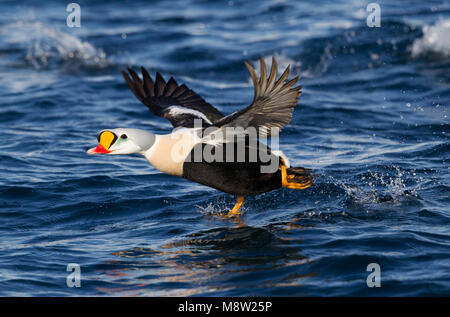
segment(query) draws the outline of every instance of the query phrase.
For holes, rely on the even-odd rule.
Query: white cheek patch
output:
[[[130,140],[125,140],[121,141],[117,140],[110,148],[111,152],[110,154],[130,154],[139,153],[143,151],[140,147]]]
[[[178,115],[189,114],[194,116],[205,121],[210,124],[212,124],[212,123],[202,112],[195,110],[182,107],[178,106],[171,106],[167,108],[168,113],[172,116],[176,117]]]

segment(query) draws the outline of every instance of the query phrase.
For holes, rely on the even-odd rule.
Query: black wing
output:
[[[141,67],[143,82],[132,68],[127,68],[131,78],[125,71],[121,70],[122,74],[131,90],[139,100],[149,108],[153,114],[168,119],[174,127],[194,127],[194,120],[202,120],[202,126],[209,126],[224,116],[221,112],[208,103],[200,96],[183,84],[179,86],[172,76],[167,83],[157,71],[155,81],[153,81],[144,67]]]
[[[280,129],[285,125],[290,122],[294,108],[298,101],[301,94],[301,90],[302,86],[292,87],[298,80],[298,76],[286,83],[286,80],[289,74],[290,67],[289,65],[277,81],[277,61],[272,56],[272,64],[269,77],[267,77],[266,66],[264,60],[260,57],[261,70],[260,79],[258,80],[254,69],[247,62],[245,64],[251,76],[254,87],[254,98],[252,103],[247,107],[223,118],[214,123],[214,126],[222,127],[240,127],[244,128],[253,127],[257,129],[259,135],[266,136],[270,136],[272,127]]]

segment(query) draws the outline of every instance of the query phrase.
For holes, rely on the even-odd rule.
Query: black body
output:
[[[279,167],[279,157],[272,154],[267,146],[259,142],[255,144],[258,151],[258,155],[250,156],[251,151],[255,151],[255,146],[249,145],[248,142],[239,142],[228,144],[234,148],[230,159],[226,162],[228,148],[225,143],[220,145],[222,149],[220,157],[223,159],[213,161],[203,158],[201,161],[195,162],[195,153],[214,153],[218,148],[209,144],[201,143],[196,145],[184,162],[183,167],[183,177],[190,180],[219,190],[227,193],[239,196],[243,196],[259,194],[273,190],[281,187],[281,173]],[[276,166],[275,171],[268,173],[264,173],[260,170],[262,166],[269,166],[271,162],[276,162]],[[245,149],[245,158],[242,156],[239,162],[238,149]]]

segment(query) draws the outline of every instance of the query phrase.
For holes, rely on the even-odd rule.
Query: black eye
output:
[[[126,139],[129,137],[125,134],[123,134],[119,137],[122,139]]]

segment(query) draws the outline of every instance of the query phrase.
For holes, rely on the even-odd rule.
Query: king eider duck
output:
[[[281,151],[271,150],[262,140],[268,137],[274,138],[282,127],[290,122],[294,108],[301,94],[301,85],[294,87],[298,80],[298,76],[288,81],[290,66],[277,79],[277,62],[273,57],[270,74],[267,73],[265,62],[260,57],[260,76],[258,80],[255,70],[246,61],[245,64],[253,81],[254,91],[254,99],[249,106],[226,116],[185,85],[178,85],[172,76],[167,83],[157,71],[154,81],[142,66],[142,80],[133,69],[128,68],[128,73],[122,70],[122,75],[133,93],[155,115],[168,119],[175,128],[170,134],[158,135],[143,130],[127,128],[108,129],[100,131],[97,138],[99,145],[88,150],[87,154],[143,154],[148,162],[161,172],[187,179],[216,189],[237,196],[237,201],[234,207],[223,216],[230,218],[241,215],[239,211],[245,196],[259,194],[280,188],[303,189],[311,186],[313,179],[311,171],[301,167],[291,167],[287,158]]]

